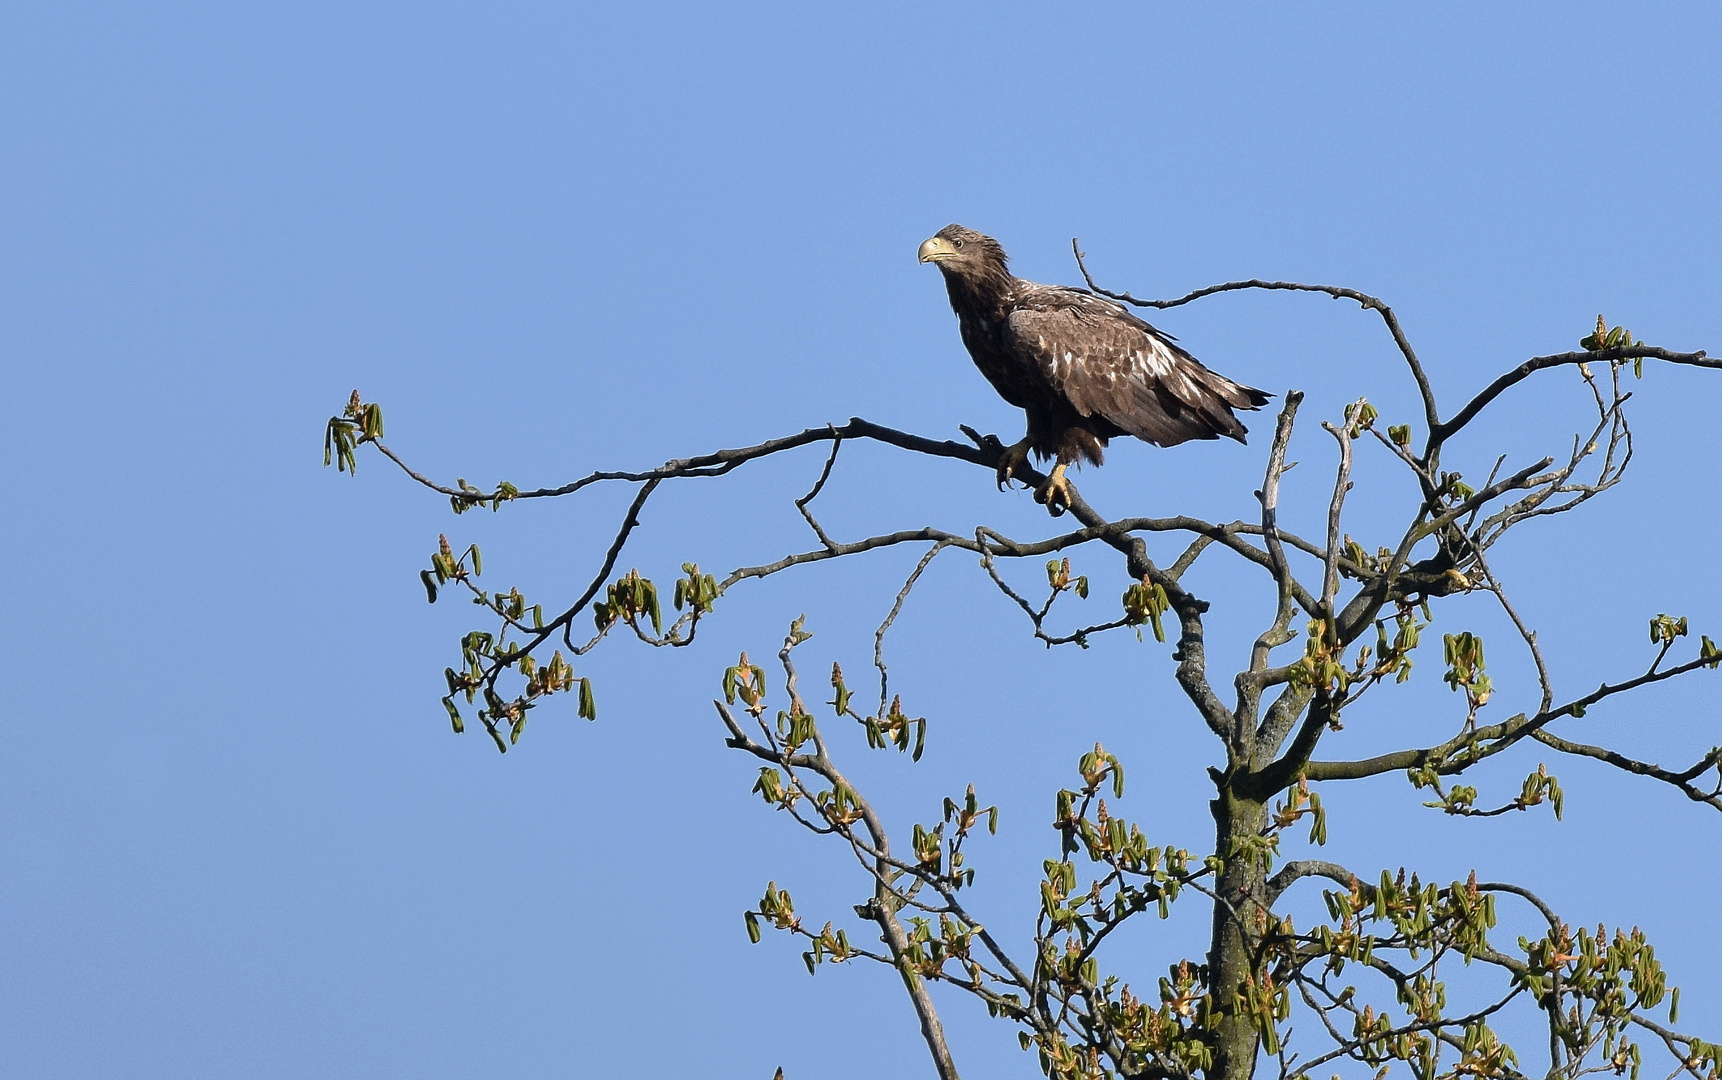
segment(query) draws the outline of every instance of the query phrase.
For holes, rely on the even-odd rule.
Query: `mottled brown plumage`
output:
[[[1113,301],[1083,289],[1044,285],[1012,276],[1002,247],[992,238],[953,223],[920,246],[920,261],[934,263],[942,271],[965,345],[979,369],[1005,400],[1027,412],[1027,432],[999,468],[1003,483],[1031,450],[1040,458],[1057,458],[1054,476],[1036,495],[1057,509],[1064,467],[1083,459],[1100,465],[1108,439],[1131,434],[1163,448],[1191,440],[1226,436],[1244,442],[1246,429],[1231,410],[1260,408],[1271,396],[1210,371],[1166,335]]]

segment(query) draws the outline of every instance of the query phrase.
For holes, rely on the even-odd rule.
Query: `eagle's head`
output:
[[[993,238],[957,224],[952,223],[921,244],[918,254],[919,261],[933,263],[948,275],[977,279],[1007,274],[1006,266],[1007,258],[1002,246]]]

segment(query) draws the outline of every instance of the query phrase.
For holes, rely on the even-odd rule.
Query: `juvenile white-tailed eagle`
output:
[[[1041,459],[1056,457],[1057,463],[1034,497],[1058,515],[1070,501],[1065,469],[1082,458],[1100,465],[1108,439],[1130,434],[1161,447],[1224,435],[1243,442],[1247,431],[1231,409],[1257,409],[1271,396],[1210,371],[1165,334],[1134,315],[1123,305],[1084,289],[1038,284],[1011,275],[1004,250],[995,239],[953,223],[919,246],[919,261],[934,263],[943,274],[964,343],[981,372],[1006,401],[1027,411],[1027,435],[1006,450],[997,470],[1000,485],[1006,484],[1031,450]]]

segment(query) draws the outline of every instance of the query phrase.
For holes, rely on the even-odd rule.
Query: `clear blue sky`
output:
[[[538,485],[862,416],[944,438],[964,422],[1015,437],[1020,424],[963,355],[936,272],[913,261],[917,242],[953,219],[1001,237],[1024,276],[1068,282],[1075,235],[1104,283],[1153,296],[1252,275],[1349,284],[1394,303],[1448,403],[1526,356],[1573,347],[1600,311],[1657,345],[1722,350],[1719,11],[1713,4],[1352,6],[986,5],[13,5],[0,8],[0,434],[9,482],[0,645],[9,661],[0,754],[0,1071],[9,1077],[529,1077],[582,1075],[854,1078],[925,1073],[911,1014],[887,972],[828,969],[810,980],[787,940],[748,946],[739,915],[775,877],[817,924],[863,896],[852,869],[747,796],[753,768],[723,748],[707,701],[739,648],[766,654],[802,610],[817,633],[804,662],[866,671],[873,627],[916,554],[905,551],[732,593],[700,646],[667,656],[617,642],[586,661],[601,707],[596,725],[551,705],[505,759],[479,734],[452,736],[435,698],[471,608],[426,605],[416,575],[441,533],[485,545],[487,577],[553,603],[585,579],[621,508],[622,490],[460,518],[369,456],[354,480],[320,469],[321,424],[355,386],[385,406],[391,444],[438,477]],[[1216,753],[1170,686],[1165,649],[1124,639],[1048,655],[966,557],[944,555],[911,601],[890,648],[910,710],[933,721],[926,761],[858,760],[905,830],[972,779],[1005,810],[1000,837],[977,848],[982,909],[1016,929],[1036,902],[1026,877],[1052,848],[1050,793],[1097,738],[1132,768],[1127,807],[1159,842],[1201,846],[1209,836],[1201,769]],[[1722,820],[1675,794],[1551,761],[1569,790],[1567,820],[1448,821],[1396,778],[1331,793],[1331,856],[1368,872],[1408,863],[1443,881],[1477,870],[1542,890],[1577,922],[1645,925],[1685,990],[1685,1026],[1722,1033],[1722,951],[1713,928]],[[1722,637],[1716,559],[1719,380],[1653,366],[1635,389],[1639,455],[1627,484],[1568,519],[1527,527],[1496,559],[1572,692],[1643,667],[1645,618],[1671,611]],[[1393,423],[1412,418],[1409,391],[1374,317],[1326,298],[1228,296],[1159,319],[1217,369],[1273,391],[1308,390],[1307,426],[1367,394]],[[792,506],[821,463],[814,453],[666,490],[629,562],[667,580],[684,558],[721,570],[805,546]],[[855,447],[823,498],[834,531],[989,524],[1024,537],[1049,527],[1025,494],[1000,495],[979,471]],[[1078,482],[1107,513],[1249,514],[1267,420],[1250,446],[1122,447]],[[1591,734],[1673,763],[1720,741],[1715,676],[1591,715]],[[1470,472],[1559,450],[1583,421],[1571,378],[1515,393],[1451,460]],[[1426,655],[1415,687],[1349,716],[1342,748],[1365,750],[1452,731],[1462,717]],[[962,1068],[974,1076],[1034,1076],[1011,1038],[956,998],[945,1006]],[[1268,609],[1257,583],[1220,564],[1195,583],[1216,601],[1217,664],[1230,659]],[[1202,914],[1127,941],[1118,969],[1146,987],[1172,958],[1201,951]],[[1503,716],[1535,701],[1496,619],[1479,598],[1435,625],[1490,633]],[[1288,514],[1307,524],[1326,497],[1328,440],[1305,434]],[[1079,557],[1104,608],[1122,587],[1115,563]],[[1540,758],[1531,753],[1483,778],[1503,798]]]

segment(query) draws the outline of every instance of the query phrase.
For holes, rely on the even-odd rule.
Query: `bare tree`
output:
[[[764,668],[745,655],[724,673],[717,712],[730,746],[756,760],[755,795],[853,853],[869,892],[854,914],[876,930],[877,944],[802,918],[788,893],[770,885],[745,922],[755,941],[766,926],[804,940],[807,965],[875,961],[899,972],[939,1077],[958,1077],[929,987],[940,983],[971,995],[1016,1032],[1049,1077],[1250,1078],[1263,1061],[1288,1080],[1351,1062],[1379,1070],[1403,1061],[1416,1077],[1577,1077],[1601,1071],[1638,1076],[1645,1046],[1666,1053],[1667,1075],[1718,1080],[1722,1048],[1678,1030],[1678,997],[1641,932],[1578,929],[1518,884],[1468,880],[1436,885],[1404,871],[1367,874],[1320,859],[1279,860],[1280,838],[1295,827],[1325,842],[1320,785],[1402,772],[1446,813],[1484,818],[1563,800],[1558,782],[1539,764],[1512,799],[1490,807],[1456,777],[1523,744],[1605,763],[1722,810],[1722,747],[1667,768],[1573,737],[1574,723],[1596,704],[1722,663],[1709,637],[1690,648],[1686,618],[1654,617],[1649,663],[1575,697],[1558,692],[1537,639],[1490,567],[1490,553],[1520,523],[1573,510],[1620,482],[1633,455],[1625,389],[1647,360],[1718,369],[1722,361],[1646,345],[1600,319],[1579,350],[1528,359],[1443,417],[1425,369],[1387,304],[1349,288],[1253,280],[1212,286],[1169,301],[1146,301],[1098,288],[1094,291],[1141,307],[1170,308],[1234,290],[1293,290],[1352,300],[1381,317],[1422,401],[1419,422],[1385,426],[1365,399],[1323,424],[1335,464],[1323,535],[1302,538],[1279,527],[1281,482],[1303,394],[1287,392],[1267,452],[1256,518],[1220,523],[1187,516],[1111,518],[1075,494],[1068,509],[1079,528],[1021,540],[982,525],[962,534],[922,526],[848,541],[832,537],[812,510],[846,442],[864,439],[993,471],[1003,445],[966,427],[968,442],[938,441],[857,419],[635,472],[597,472],[553,489],[449,487],[417,473],[382,441],[381,410],[358,396],[327,426],[326,461],[350,470],[366,444],[461,511],[571,495],[596,483],[636,484],[637,492],[586,589],[551,616],[517,591],[486,591],[478,549],[442,542],[422,576],[430,600],[454,585],[488,610],[498,628],[467,633],[443,700],[457,733],[473,717],[505,751],[547,696],[574,693],[581,716],[596,715],[591,685],[571,664],[622,627],[653,647],[684,647],[734,586],[818,562],[909,544],[926,548],[875,636],[879,705],[863,710],[838,667],[830,675],[832,716],[859,722],[869,746],[920,753],[927,726],[906,714],[888,684],[882,643],[924,570],[942,551],[968,551],[1049,648],[1124,629],[1173,640],[1176,685],[1224,751],[1225,768],[1211,769],[1215,833],[1206,851],[1157,846],[1106,802],[1123,796],[1123,766],[1099,745],[1079,761],[1077,782],[1055,794],[1059,857],[1046,861],[1031,941],[998,940],[968,901],[967,837],[998,819],[974,794],[945,799],[937,823],[896,832],[841,769],[799,681],[794,650],[809,636],[798,618],[776,656],[785,681],[773,699]],[[617,569],[644,505],[666,481],[723,475],[752,461],[818,444],[827,448],[817,479],[795,502],[816,543],[719,579],[688,563],[674,586],[670,619],[653,580]],[[1478,591],[1497,601],[1538,673],[1537,707],[1491,723],[1481,719],[1493,692],[1480,638],[1468,632],[1443,636],[1444,679],[1466,706],[1452,738],[1357,760],[1321,756],[1322,745],[1353,703],[1407,677],[1434,607]],[[1595,409],[1562,453],[1519,465],[1502,458],[1479,486],[1442,467],[1442,451],[1513,386],[1550,368],[1577,371]],[[1273,614],[1225,683],[1215,679],[1203,620],[1210,606],[1183,583],[1197,561],[1224,551],[1274,597]],[[1212,911],[1207,955],[1175,964],[1149,993],[1135,993],[1104,947],[1120,927],[1194,895]],[[1416,510],[1374,548],[1351,538],[1345,525],[1356,454],[1387,454],[1416,493]],[[1085,547],[1111,549],[1127,585],[1114,618],[1060,632],[1049,627],[1055,604],[1090,584],[1071,570],[1068,552]],[[1444,975],[1457,962],[1497,970],[1496,992],[1472,1005],[1451,1005]],[[1547,1044],[1515,1050],[1491,1027],[1507,1010],[1528,1010],[1546,1022]],[[1494,937],[1497,903],[1526,905],[1547,931],[1509,946]],[[1002,564],[1048,558],[1045,597],[1032,600],[1007,581]],[[1285,912],[1289,893],[1324,886],[1327,919],[1300,929]],[[1145,535],[1185,538],[1171,563],[1151,560]]]

